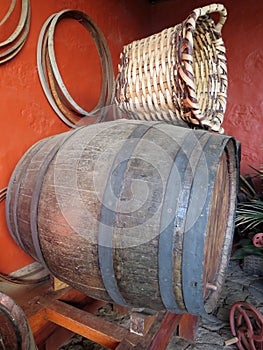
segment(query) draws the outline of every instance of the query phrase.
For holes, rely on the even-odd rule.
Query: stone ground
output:
[[[229,312],[233,304],[238,301],[244,301],[258,308],[258,310],[263,314],[263,277],[251,276],[245,273],[237,263],[231,262],[227,273],[225,285],[213,317],[212,315],[210,319],[201,319],[199,327],[196,334],[195,345],[181,339],[175,335],[168,346],[166,350],[233,350],[238,348],[234,345],[224,346],[225,341],[233,337],[231,333],[229,322]],[[78,335],[76,335],[66,344],[59,350],[102,350],[107,349]],[[102,311],[107,314],[107,310]]]

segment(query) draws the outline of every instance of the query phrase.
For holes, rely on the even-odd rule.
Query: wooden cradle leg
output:
[[[181,320],[180,319],[178,334],[180,338],[184,339],[193,343],[194,342],[195,334],[198,326],[199,320],[199,318],[200,317],[189,314],[183,314]]]

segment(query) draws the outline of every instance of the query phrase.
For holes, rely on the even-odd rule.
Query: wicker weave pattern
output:
[[[226,106],[227,88],[227,73],[224,43],[221,36],[221,30],[226,19],[226,10],[222,4],[213,4],[201,8],[195,9],[184,22],[154,35],[131,43],[123,48],[116,85],[116,102],[126,115],[132,119],[155,120],[164,120],[168,122],[174,122],[180,118],[191,124],[209,129],[214,131],[223,132],[222,123]],[[213,12],[219,12],[220,17],[216,26],[209,14]]]

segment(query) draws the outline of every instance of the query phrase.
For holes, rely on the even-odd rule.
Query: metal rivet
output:
[[[209,283],[207,283],[206,286],[206,288],[213,291],[217,291],[217,289],[218,289],[216,285]]]

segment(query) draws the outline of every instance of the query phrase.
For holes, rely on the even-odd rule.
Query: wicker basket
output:
[[[131,43],[124,47],[120,57],[119,71],[116,81],[116,93],[115,100],[120,109],[130,118],[148,120],[163,120],[174,123],[180,118],[192,125],[223,133],[222,123],[226,106],[227,80],[227,74],[225,48],[221,35],[221,30],[226,18],[226,10],[222,4],[213,4],[201,8],[195,9],[185,21],[173,27],[166,29],[159,33]],[[208,14],[213,12],[219,12],[219,20],[217,25]]]

